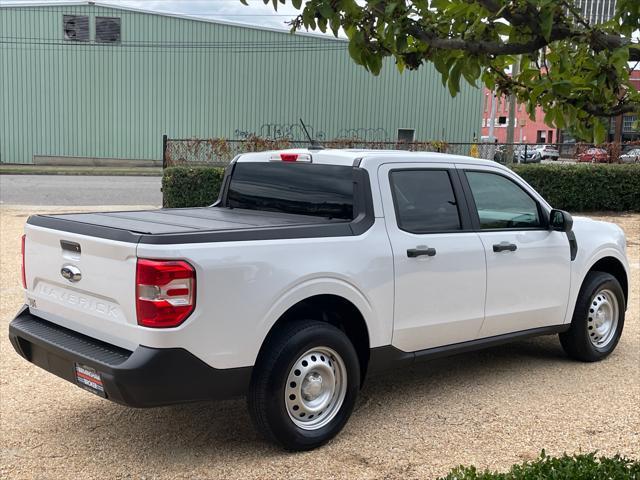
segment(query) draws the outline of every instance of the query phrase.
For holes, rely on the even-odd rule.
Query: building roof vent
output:
[[[96,43],[119,43],[121,35],[121,19],[116,17],[96,17],[96,28],[95,39]]]
[[[89,42],[89,16],[67,15],[63,15],[63,27],[64,39],[68,41]]]

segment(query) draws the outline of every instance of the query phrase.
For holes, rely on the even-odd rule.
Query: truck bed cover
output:
[[[160,244],[252,240],[340,236],[355,235],[352,225],[357,221],[349,221],[311,216],[252,210],[236,209],[215,206],[195,208],[180,208],[134,211],[79,213],[30,216],[28,224],[61,231],[126,242]]]

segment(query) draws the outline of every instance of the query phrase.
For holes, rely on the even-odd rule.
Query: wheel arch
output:
[[[329,323],[342,330],[352,343],[358,355],[361,373],[361,382],[363,382],[366,375],[369,359],[371,342],[369,328],[362,312],[353,302],[343,296],[332,293],[323,293],[310,296],[296,302],[283,312],[268,331],[261,344],[257,357],[259,359],[274,333],[284,325],[305,319],[310,319]]]
[[[596,261],[590,266],[585,275],[591,272],[597,271],[607,273],[613,276],[617,279],[621,286],[625,297],[625,308],[628,303],[629,291],[628,273],[623,263],[617,258],[613,256],[604,256]]]

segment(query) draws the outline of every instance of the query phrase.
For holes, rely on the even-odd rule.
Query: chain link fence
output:
[[[438,141],[418,142],[364,141],[350,138],[346,139],[322,140],[321,145],[327,149],[353,149],[398,150],[445,153],[493,160],[502,164],[521,163],[538,163],[550,161],[567,162],[611,163],[640,163],[640,142],[628,143],[609,143],[596,146],[585,143],[535,144],[477,143],[450,143]],[[202,139],[170,139],[164,135],[163,140],[163,168],[180,165],[201,166],[227,166],[235,156],[243,153],[309,147],[309,141],[290,140],[285,138],[273,139],[252,136],[239,140],[232,140],[220,138]]]

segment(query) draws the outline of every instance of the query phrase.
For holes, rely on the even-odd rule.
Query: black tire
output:
[[[614,350],[617,345],[623,330],[626,304],[623,291],[617,279],[608,273],[600,272],[589,272],[586,277],[580,289],[573,316],[570,329],[560,334],[560,340],[563,348],[570,357],[585,362],[593,362],[601,360],[608,356]],[[618,316],[614,334],[606,344],[601,347],[594,345],[590,339],[590,335],[593,335],[593,320],[590,316],[593,302],[597,301],[596,294],[605,289],[613,293],[618,305]]]
[[[286,324],[272,334],[256,361],[247,400],[250,414],[257,429],[264,437],[279,444],[288,450],[298,451],[309,450],[323,445],[339,433],[346,423],[353,410],[360,386],[360,366],[356,351],[349,339],[341,330],[325,322],[309,320],[303,320]],[[346,390],[343,402],[333,417],[326,425],[314,430],[305,430],[294,423],[290,416],[285,397],[288,393],[288,376],[297,360],[306,352],[316,347],[327,347],[335,351],[341,358],[346,371]]]

